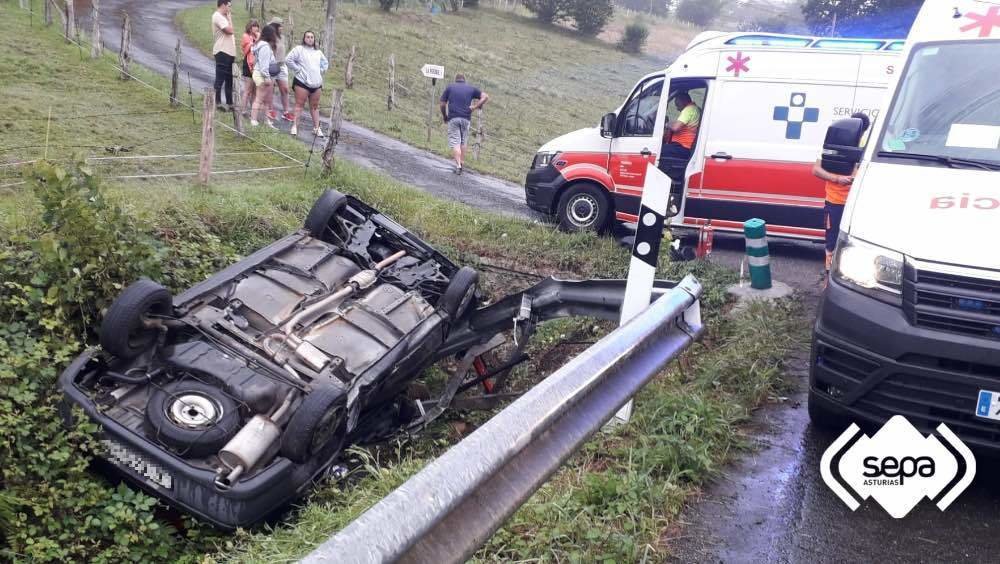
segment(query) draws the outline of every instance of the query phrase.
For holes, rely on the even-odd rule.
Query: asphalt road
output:
[[[829,562],[874,561],[889,562],[1000,561],[1000,480],[993,479],[1000,463],[981,460],[976,482],[944,513],[926,501],[904,519],[894,520],[871,501],[853,513],[824,486],[819,474],[819,457],[833,438],[809,426],[804,393],[807,371],[807,351],[801,350],[788,364],[788,375],[799,384],[799,392],[784,402],[759,411],[757,418],[759,448],[733,466],[681,515],[684,526],[676,538],[666,539],[678,562]],[[490,211],[520,217],[537,218],[525,205],[522,186],[477,174],[452,175],[449,161],[359,126],[345,122],[345,134],[338,148],[338,156],[436,195]],[[118,46],[121,10],[127,10],[133,20],[133,56],[138,63],[169,76],[175,43],[181,37],[184,79],[189,72],[193,89],[197,92],[211,85],[215,63],[184,39],[173,23],[177,11],[201,4],[201,0],[103,0],[102,7],[103,32],[107,46]],[[773,277],[793,286],[809,303],[815,303],[821,290],[823,248],[818,244],[771,241]],[[718,233],[711,260],[739,270],[743,255],[742,238]],[[78,13],[86,17],[90,2],[78,2]],[[299,135],[305,144],[313,141],[308,135]]]
[[[378,171],[399,181],[417,187],[437,196],[506,215],[531,219],[541,219],[539,215],[525,207],[523,186],[492,177],[468,172],[458,176],[453,173],[451,161],[355,124],[344,121],[337,156],[369,169]],[[214,61],[191,44],[175,24],[175,17],[179,11],[204,4],[204,0],[102,0],[101,5],[102,35],[106,46],[117,52],[121,39],[121,14],[124,9],[130,15],[132,29],[131,53],[136,62],[168,77],[172,72],[173,58],[177,40],[181,40],[181,78],[185,95],[189,79],[196,107],[200,108],[201,91],[212,86],[214,79]],[[75,0],[83,29],[89,29],[90,1]],[[300,123],[299,138],[306,145],[312,144],[311,123],[306,114]],[[279,120],[281,129],[287,131],[291,123]],[[528,165],[530,155],[525,157]]]

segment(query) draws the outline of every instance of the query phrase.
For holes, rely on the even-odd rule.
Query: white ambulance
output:
[[[832,271],[815,328],[808,411],[818,425],[838,424],[841,431],[848,420],[881,424],[894,414],[902,414],[925,433],[944,423],[970,446],[1000,448],[1000,75],[1000,1],[930,0],[924,3],[908,38],[881,118],[874,126],[862,157],[856,151],[853,161],[861,160],[845,209]],[[849,145],[859,133],[856,118],[831,126],[824,152],[824,169],[846,160],[851,168]]]
[[[810,239],[823,239],[824,183],[811,174],[829,124],[860,110],[876,120],[889,82],[897,71],[902,40],[839,39],[767,34],[705,32],[697,36],[682,55],[666,69],[642,78],[619,110],[603,117],[601,126],[575,131],[547,142],[535,156],[525,184],[527,206],[555,217],[566,230],[604,230],[614,221],[635,223],[648,162],[656,163],[673,179],[671,228],[696,227],[710,220],[717,230],[742,230],[742,221],[758,216],[768,223],[768,235]],[[673,95],[686,91],[702,110],[701,122],[690,159],[659,159],[665,123],[678,118]]]

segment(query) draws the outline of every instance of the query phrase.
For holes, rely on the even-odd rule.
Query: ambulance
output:
[[[972,448],[1000,449],[1000,1],[928,0],[919,12],[902,52],[881,119],[873,127],[863,152],[849,148],[861,136],[859,120],[851,119],[834,124],[826,136],[824,168],[861,161],[846,204],[833,266],[815,327],[810,376],[809,411],[814,423],[844,429],[849,422],[880,424],[899,413],[926,434],[943,423]]]
[[[897,71],[902,40],[821,38],[773,34],[702,32],[667,69],[647,75],[636,84],[621,107],[603,117],[599,126],[576,131],[549,141],[536,153],[524,185],[528,207],[556,217],[563,230],[606,230],[615,222],[636,222],[648,162],[655,163],[672,178],[670,224],[673,229],[694,228],[710,221],[716,230],[742,231],[742,222],[755,216],[768,222],[768,235],[819,240],[823,238],[824,183],[811,175],[829,123],[862,111],[877,121],[887,85]],[[701,111],[701,120],[690,159],[659,159],[666,124],[679,116],[673,97],[679,92],[687,92]]]

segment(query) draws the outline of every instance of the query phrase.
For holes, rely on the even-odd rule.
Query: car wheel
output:
[[[822,400],[816,398],[815,392],[810,391],[808,398],[808,412],[810,420],[813,426],[828,431],[843,432],[850,424],[849,419],[842,413],[833,410],[821,403]]]
[[[348,201],[345,195],[333,189],[327,189],[317,200],[312,207],[304,223],[305,229],[315,238],[329,242],[327,239],[331,230],[341,241],[346,240],[348,234],[342,223],[338,221],[331,226],[331,222],[342,209],[346,206]]]
[[[477,271],[465,265],[456,272],[440,299],[438,309],[444,312],[453,320],[459,319],[467,312],[475,297],[478,279]]]
[[[172,296],[166,288],[148,279],[140,279],[126,288],[112,304],[106,313],[101,325],[99,339],[104,350],[119,358],[126,359],[134,358],[152,346],[158,335],[158,329],[146,327],[144,323],[151,315],[168,316],[172,314]]]
[[[571,186],[562,195],[559,200],[557,211],[560,229],[569,232],[589,231],[603,232],[607,227],[611,211],[611,204],[607,194],[602,188],[590,183],[584,183]]]
[[[311,390],[293,414],[282,436],[280,450],[281,455],[296,463],[304,463],[322,451],[328,449],[335,441],[342,444],[346,436],[346,391],[340,386],[322,386]]]
[[[197,380],[174,381],[153,391],[146,408],[146,419],[156,439],[163,444],[187,458],[199,458],[217,453],[240,429],[242,421],[238,403],[219,388]]]

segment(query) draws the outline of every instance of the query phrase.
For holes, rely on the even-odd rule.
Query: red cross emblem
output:
[[[739,77],[741,71],[745,72],[749,72],[749,68],[746,64],[751,59],[749,56],[743,57],[741,52],[737,52],[735,59],[733,56],[726,57],[731,64],[726,68],[726,72],[734,72],[734,77]]]
[[[970,19],[974,22],[961,27],[959,31],[966,32],[979,28],[979,38],[987,38],[991,36],[993,27],[1000,27],[1000,6],[991,6],[985,14],[980,14],[970,13],[965,15],[966,18]]]

